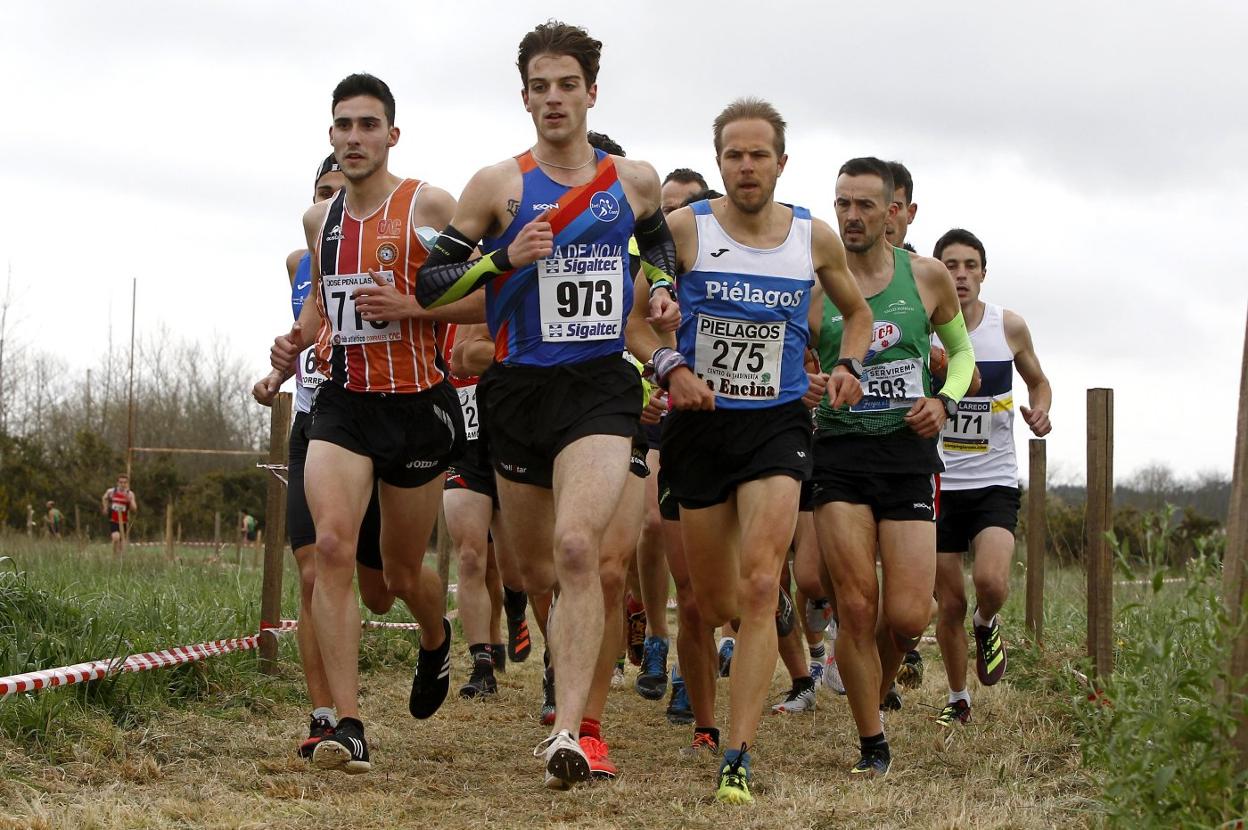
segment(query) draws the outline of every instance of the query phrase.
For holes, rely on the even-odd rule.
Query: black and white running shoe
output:
[[[444,640],[439,647],[431,651],[420,648],[409,700],[409,711],[414,718],[425,719],[433,715],[443,703],[449,691],[451,664],[450,658],[452,634],[450,622],[443,618]]]
[[[332,733],[318,741],[313,748],[311,756],[313,765],[319,769],[330,770],[342,770],[349,774],[360,774],[368,772],[371,768],[362,722],[354,718],[342,718]]]

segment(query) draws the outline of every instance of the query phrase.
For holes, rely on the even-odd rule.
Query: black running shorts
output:
[[[408,488],[420,486],[440,476],[453,460],[463,453],[465,438],[462,413],[454,387],[445,382],[423,392],[407,394],[354,393],[327,381],[318,387],[313,402],[307,439],[332,443],[372,460],[376,477],[392,486]]]
[[[630,461],[630,472],[637,477],[644,479],[650,475],[647,457],[649,446],[646,433],[646,428],[638,424],[636,433],[633,439]]]
[[[659,449],[661,445],[661,438],[663,419],[657,423],[643,426],[649,450],[650,449]]]
[[[942,490],[940,496],[940,513],[937,523],[937,552],[960,553],[969,551],[971,541],[982,531],[991,527],[997,527],[1014,532],[1020,507],[1020,492],[1017,487],[999,486],[991,486],[982,488],[963,490]]]
[[[673,496],[663,467],[661,463],[660,464],[657,480],[657,498],[660,516],[663,520],[672,521],[679,521],[679,507],[676,500]]]
[[[445,476],[444,491],[465,490],[490,497],[496,510],[499,506],[495,476],[487,460],[482,458],[478,441],[469,441],[465,452],[447,470]]]
[[[774,475],[787,475],[799,481],[809,478],[812,467],[812,428],[809,410],[799,400],[763,409],[726,409],[711,411],[673,411],[666,416],[662,436],[660,467],[677,503],[685,509],[698,509],[724,503],[741,483]]]
[[[483,432],[487,437],[491,458],[497,473],[511,481],[551,488],[554,459],[566,446],[588,435],[617,435],[633,439],[637,434],[642,401],[641,376],[622,356],[613,355],[579,363],[546,367],[494,364],[483,375],[477,388]]]
[[[287,534],[293,551],[315,543],[315,530],[306,498],[304,483],[304,469],[308,443],[307,431],[308,413],[296,412],[289,442],[287,503]],[[380,546],[380,511],[378,491],[376,483],[362,522],[357,547],[356,559],[358,564],[378,570],[382,569]]]

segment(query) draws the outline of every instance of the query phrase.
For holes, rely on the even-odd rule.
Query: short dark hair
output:
[[[908,252],[917,254],[918,252],[910,242],[903,242],[902,248]]]
[[[939,238],[933,249],[933,257],[942,260],[945,249],[952,244],[962,244],[977,250],[981,259],[981,268],[986,269],[987,264],[985,247],[978,237],[968,230],[960,228],[955,228],[948,231]]]
[[[894,185],[893,190],[900,187],[904,190],[907,205],[913,202],[913,196],[914,190],[912,177],[905,165],[898,161],[889,161],[887,164],[893,176]]]
[[[687,207],[699,201],[720,198],[724,195],[714,189],[705,189],[686,198],[681,207]]]
[[[529,64],[532,59],[543,54],[573,57],[579,64],[587,86],[592,86],[596,81],[600,63],[602,43],[589,35],[586,29],[551,19],[537,27],[523,37],[519,45],[517,65],[523,82],[527,88]]]
[[[772,126],[775,136],[775,149],[778,157],[784,155],[786,122],[772,104],[762,99],[746,97],[738,99],[729,104],[716,118],[713,123],[714,135],[714,145],[717,157],[722,151],[722,134],[727,125],[736,121],[756,119],[766,121]]]
[[[895,187],[892,172],[888,164],[875,157],[858,157],[845,162],[838,171],[838,177],[842,175],[854,176],[871,175],[879,177],[884,184],[885,203],[891,202]]]
[[[627,155],[623,148],[606,134],[593,131],[588,131],[586,135],[589,144],[596,149],[601,150],[609,154],[624,157]]]
[[[708,189],[708,185],[703,176],[697,172],[689,168],[677,168],[668,174],[663,181],[663,184],[673,181],[683,184],[695,183],[704,191]]]
[[[380,79],[370,74],[364,73],[356,73],[346,77],[334,88],[330,114],[341,101],[360,96],[368,96],[373,97],[381,101],[389,126],[394,126],[396,109],[395,100],[388,85]]]

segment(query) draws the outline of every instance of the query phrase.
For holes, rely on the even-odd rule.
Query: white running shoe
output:
[[[558,790],[568,790],[578,783],[589,781],[591,777],[589,761],[578,741],[566,730],[561,730],[538,744],[533,753],[535,757],[543,757],[546,763],[544,783],[547,788]]]
[[[623,667],[617,664],[614,668],[611,679],[611,687],[622,687],[626,681],[625,673]]]
[[[773,713],[786,714],[800,713],[813,710],[816,705],[816,688],[813,684],[799,689],[795,686],[790,690],[784,701],[773,705],[772,709]]]
[[[836,663],[834,654],[829,651],[826,660],[823,676],[823,681],[825,685],[835,693],[839,695],[845,695],[846,691],[838,667]]]
[[[821,632],[825,631],[832,619],[832,607],[830,602],[827,598],[816,600],[807,599],[805,605],[805,619],[808,632]]]

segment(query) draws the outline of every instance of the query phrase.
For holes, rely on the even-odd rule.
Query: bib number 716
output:
[[[372,277],[366,274],[330,275],[321,277],[327,316],[332,328],[334,345],[354,345],[382,341],[398,340],[401,336],[399,321],[364,321],[355,304],[352,294],[359,287],[374,284]],[[383,271],[379,274],[386,283],[393,285],[394,281],[393,271]]]

